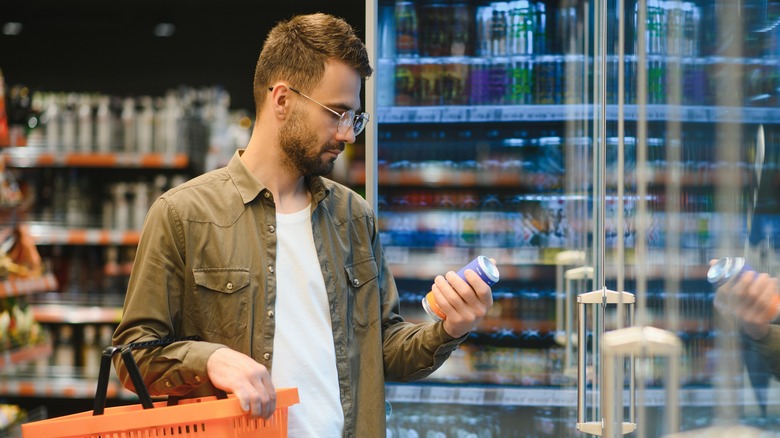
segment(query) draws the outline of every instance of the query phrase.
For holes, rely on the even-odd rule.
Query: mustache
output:
[[[342,152],[344,151],[346,147],[346,143],[344,142],[339,142],[338,144],[326,146],[322,151],[327,152],[333,150],[339,150],[337,151]]]

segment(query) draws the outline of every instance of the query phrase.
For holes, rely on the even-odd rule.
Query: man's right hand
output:
[[[731,280],[717,289],[716,296],[716,307],[723,313],[731,313],[738,319],[746,334],[755,339],[759,339],[765,336],[769,331],[769,326],[777,315],[778,296],[780,292],[777,279],[769,276],[768,274],[749,271],[742,274],[735,280]]]
[[[234,394],[239,401],[243,410],[249,412],[252,416],[267,419],[275,412],[276,396],[270,374],[267,368],[248,356],[228,348],[220,348],[212,353],[207,362],[207,371],[209,379],[214,386],[227,392]]]

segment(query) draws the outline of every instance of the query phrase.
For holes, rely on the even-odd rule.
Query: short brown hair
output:
[[[296,16],[289,20],[277,23],[267,36],[258,60],[254,76],[254,98],[258,113],[270,86],[276,81],[283,80],[304,91],[309,91],[323,78],[326,61],[331,60],[341,61],[354,68],[364,80],[373,73],[364,43],[357,37],[352,27],[344,19],[321,13]]]

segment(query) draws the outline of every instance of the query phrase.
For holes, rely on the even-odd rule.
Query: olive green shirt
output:
[[[743,336],[748,347],[758,352],[767,368],[776,379],[780,379],[780,325],[773,324],[769,326],[769,331],[762,339],[754,339],[746,335]]]
[[[276,213],[272,194],[249,171],[239,157],[239,150],[225,168],[213,170],[167,192],[156,200],[147,214],[130,279],[121,323],[114,334],[114,345],[173,337],[199,335],[203,341],[187,341],[134,353],[151,395],[199,396],[211,393],[206,370],[207,359],[214,350],[226,346],[246,354],[271,370],[275,324],[274,305],[277,291],[276,264]],[[320,176],[305,180],[313,197],[311,216],[314,240],[327,291],[333,330],[341,402],[345,420],[344,437],[377,437],[385,435],[385,380],[410,381],[428,376],[447,359],[464,338],[454,339],[446,333],[441,322],[418,324],[406,323],[400,315],[398,291],[382,250],[375,215],[366,201],[352,190]],[[117,372],[124,386],[133,389],[125,367],[116,360]]]

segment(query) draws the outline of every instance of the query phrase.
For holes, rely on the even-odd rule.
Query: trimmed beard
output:
[[[315,150],[311,145],[316,145],[319,141],[316,133],[308,127],[302,110],[293,109],[288,120],[281,126],[278,134],[280,148],[283,155],[283,164],[287,169],[305,177],[327,175],[333,170],[335,157],[323,162],[321,155],[325,152],[336,149],[344,151],[345,143],[327,144]]]

